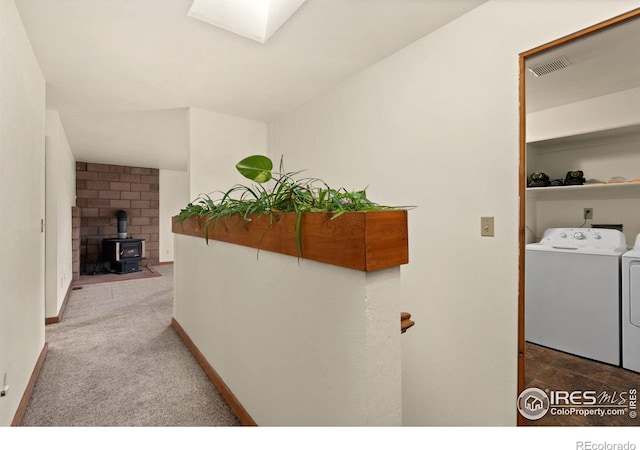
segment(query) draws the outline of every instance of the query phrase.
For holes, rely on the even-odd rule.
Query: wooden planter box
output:
[[[408,263],[407,210],[391,210],[387,211],[357,212],[347,212],[332,220],[329,213],[304,213],[302,221],[302,258],[369,272]],[[209,226],[209,239],[217,240],[293,256],[300,256],[297,248],[295,231],[296,213],[287,213],[271,217],[267,215],[251,216],[249,222],[240,217],[223,218],[213,227]],[[205,238],[204,220],[189,219],[181,224],[177,222],[177,217],[173,217],[172,232]]]

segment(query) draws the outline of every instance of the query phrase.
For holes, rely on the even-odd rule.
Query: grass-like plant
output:
[[[299,257],[302,256],[301,230],[303,213],[308,212],[330,212],[332,221],[348,211],[377,211],[405,208],[379,205],[367,199],[366,190],[348,191],[344,188],[334,189],[318,178],[296,178],[301,172],[284,172],[282,158],[279,172],[273,172],[273,161],[264,155],[255,155],[245,158],[236,164],[236,168],[243,176],[256,183],[250,186],[238,184],[225,191],[219,191],[216,199],[208,194],[201,194],[184,208],[180,212],[177,217],[179,224],[190,218],[206,219],[205,238],[208,244],[208,232],[210,226],[214,227],[222,217],[240,216],[249,222],[252,214],[269,215],[272,223],[278,220],[280,214],[293,212],[297,214],[295,227]]]

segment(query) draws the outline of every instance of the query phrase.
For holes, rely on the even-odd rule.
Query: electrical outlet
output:
[[[584,212],[583,216],[584,220],[588,220],[593,219],[593,208],[584,208]]]

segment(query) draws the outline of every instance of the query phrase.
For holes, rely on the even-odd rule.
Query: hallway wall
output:
[[[398,426],[402,425],[399,308],[392,294],[400,288],[400,268],[394,267],[373,272],[360,271],[268,251],[257,252],[254,248],[212,240],[208,244],[201,238],[176,233],[174,304],[174,317],[204,357],[259,426]]]
[[[0,237],[2,244],[3,257],[0,261],[0,382],[6,373],[6,381],[10,388],[6,396],[0,398],[0,426],[10,425],[44,344],[44,322],[45,300],[44,277],[44,234],[41,223],[45,216],[45,185],[45,82],[13,1],[0,1],[0,193],[0,210],[3,218],[0,222]]]
[[[72,153],[59,115],[57,111],[47,111],[46,118],[46,198],[46,300],[45,317],[57,317],[73,277],[72,260],[72,208],[75,204],[75,160]]]
[[[160,205],[159,214],[160,220],[159,227],[160,239],[159,262],[170,262],[174,260],[174,236],[172,230],[171,218],[179,213],[191,200],[189,197],[189,179],[187,171],[165,170],[160,169],[159,173]]]
[[[265,154],[267,143],[267,124],[262,122],[214,112],[198,108],[189,108],[189,161],[188,165],[189,187],[189,201],[193,200],[201,194],[212,194],[216,199],[221,197],[217,191],[226,190],[238,183],[244,183],[248,181],[235,170],[235,164],[243,158],[255,154]]]

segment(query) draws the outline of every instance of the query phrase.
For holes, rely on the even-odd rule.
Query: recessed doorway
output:
[[[608,59],[615,52],[606,46],[617,42],[630,43],[638,40],[625,41],[620,35],[633,27],[640,29],[640,8],[522,53],[520,57],[520,174],[519,178],[520,212],[519,242],[520,248],[519,277],[518,388],[519,394],[531,385],[532,378],[527,376],[527,367],[538,363],[536,376],[553,376],[553,371],[563,364],[569,377],[570,370],[607,373],[610,378],[640,377],[633,372],[624,372],[600,368],[578,364],[592,361],[574,360],[566,353],[527,344],[525,332],[525,245],[538,240],[549,224],[557,224],[562,227],[581,226],[583,216],[573,217],[576,208],[584,201],[593,201],[595,205],[608,205],[599,209],[594,207],[591,212],[600,213],[603,220],[615,216],[606,208],[615,203],[640,202],[640,182],[636,185],[613,186],[613,176],[603,180],[602,186],[581,186],[581,190],[568,186],[549,186],[535,192],[528,188],[528,180],[533,164],[528,150],[533,140],[543,148],[541,159],[565,162],[556,164],[560,171],[564,170],[563,164],[590,164],[587,158],[571,159],[576,148],[595,147],[610,139],[620,141],[623,134],[633,135],[630,139],[640,139],[640,116],[636,124],[615,125],[616,118],[605,110],[597,111],[594,121],[601,120],[602,126],[586,127],[569,138],[557,126],[561,120],[553,120],[551,112],[563,120],[568,117],[571,126],[579,130],[578,115],[569,115],[571,108],[564,105],[576,105],[589,99],[600,98],[640,90],[640,58],[635,57],[634,69],[627,72]],[[640,233],[640,222],[625,226],[628,244],[632,245],[636,234]],[[550,389],[587,389],[589,386],[574,386],[566,380],[548,384]],[[558,74],[568,66],[576,78],[564,80]],[[591,422],[575,423],[567,420],[546,423],[552,425],[595,424]],[[622,162],[629,154],[608,156]],[[518,425],[528,425],[527,421],[518,413]],[[549,211],[555,209],[558,215],[550,219]],[[621,425],[617,422],[605,422],[601,425]],[[608,75],[599,70],[608,66]],[[600,379],[601,386],[607,385],[605,380]],[[535,135],[542,129],[548,133]],[[640,146],[637,152],[640,158]]]

